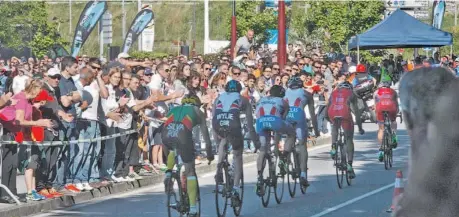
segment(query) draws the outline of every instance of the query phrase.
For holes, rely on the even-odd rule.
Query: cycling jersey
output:
[[[289,111],[287,115],[286,120],[292,123],[297,123],[295,124],[297,138],[302,139],[307,138],[308,134],[307,126],[307,122],[304,108],[308,104],[308,100],[311,100],[312,100],[312,96],[308,99],[307,94],[310,95],[310,94],[306,92],[303,88],[293,89],[288,88],[285,94],[284,100],[288,103],[289,107]]]
[[[193,127],[200,125],[201,131],[206,144],[206,150],[208,154],[211,153],[211,143],[208,131],[206,124],[206,116],[198,109],[200,108],[190,105],[183,105],[172,108],[166,116],[167,120],[165,121],[164,126],[162,132],[162,140],[164,144],[171,150],[177,149],[177,154],[180,155],[185,163],[189,162],[194,160],[195,156],[195,147],[194,143],[192,139],[192,131]]]
[[[391,121],[395,121],[398,112],[398,108],[397,93],[393,89],[386,87],[381,87],[375,92],[374,96],[376,107],[376,112],[377,120],[379,123],[383,123],[384,121],[383,111],[388,111],[389,115]]]
[[[289,111],[288,105],[282,98],[276,97],[272,97],[268,96],[260,99],[257,105],[256,110],[256,115],[257,119],[256,124],[256,129],[257,133],[261,136],[265,136],[265,130],[272,131],[286,131],[287,129],[291,129],[291,125],[284,120],[284,113]]]
[[[357,99],[354,94],[352,90],[343,88],[334,90],[330,96],[329,101],[328,111],[328,116],[333,124],[334,122],[334,117],[342,117],[342,125],[344,130],[349,130],[354,128],[354,124],[351,113],[350,105],[352,101]]]
[[[212,126],[216,134],[222,138],[229,138],[234,150],[238,150],[243,147],[243,139],[240,116],[241,112],[246,115],[247,125],[251,133],[252,141],[257,144],[258,140],[253,127],[253,122],[252,107],[250,103],[247,98],[242,97],[239,93],[232,92],[230,93],[224,92],[218,96],[214,103],[213,110]]]

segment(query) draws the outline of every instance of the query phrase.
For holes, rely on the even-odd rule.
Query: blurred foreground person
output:
[[[457,130],[459,126],[459,102],[455,100],[459,89],[459,84],[454,75],[444,68],[432,68],[421,68],[406,74],[401,79],[399,88],[402,111],[411,142],[408,182],[403,195],[396,207],[394,217],[431,217],[435,216],[448,217],[458,216],[459,211],[459,193],[458,182],[459,178],[458,151],[459,134]]]

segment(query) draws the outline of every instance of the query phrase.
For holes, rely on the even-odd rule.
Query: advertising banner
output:
[[[122,47],[121,52],[128,53],[128,52],[132,45],[137,39],[138,37],[147,26],[153,19],[153,14],[152,10],[148,9],[144,9],[140,11],[139,12],[133,21],[125,38],[125,40]]]

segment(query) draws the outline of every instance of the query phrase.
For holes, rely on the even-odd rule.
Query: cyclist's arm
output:
[[[316,136],[320,136],[320,134],[318,128],[317,117],[315,113],[315,108],[314,104],[313,95],[311,93],[304,91],[307,98],[311,100],[308,100],[308,107],[310,115],[314,129],[315,134]]]
[[[324,118],[330,122],[328,111],[328,109],[331,105],[332,100],[331,97],[330,99],[331,95],[328,100],[328,102],[325,108],[326,110]]]
[[[251,139],[254,143],[256,148],[260,147],[259,140],[254,128],[254,122],[252,112],[252,106],[248,99],[244,98],[240,98],[242,99],[242,108],[243,108],[242,112],[244,112],[246,117],[248,132],[249,130]]]
[[[359,129],[362,129],[362,125],[361,118],[360,110],[358,108],[358,98],[354,93],[351,97],[350,101],[351,111],[354,111],[355,118]]]
[[[283,114],[281,114],[283,119],[284,120],[285,120],[289,112],[289,107],[288,103],[284,100],[282,100],[283,102],[283,108],[284,106]]]
[[[394,96],[393,100],[395,103],[397,107],[397,113],[400,112],[399,109],[398,95],[396,91],[393,90]]]
[[[209,159],[209,156],[213,156],[212,149],[212,144],[210,138],[209,133],[206,122],[206,116],[199,108],[195,107],[194,109],[198,117],[198,119],[200,126],[201,132],[206,145],[206,153]]]

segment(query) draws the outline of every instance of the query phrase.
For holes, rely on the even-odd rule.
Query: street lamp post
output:
[[[236,43],[237,33],[236,16],[236,0],[233,0],[232,3],[232,12],[231,29],[231,58],[234,58],[235,55],[233,54],[237,51],[234,50]]]
[[[286,34],[285,13],[285,4],[284,0],[279,0],[278,5],[278,53],[278,62],[281,70],[283,69],[286,62]]]

